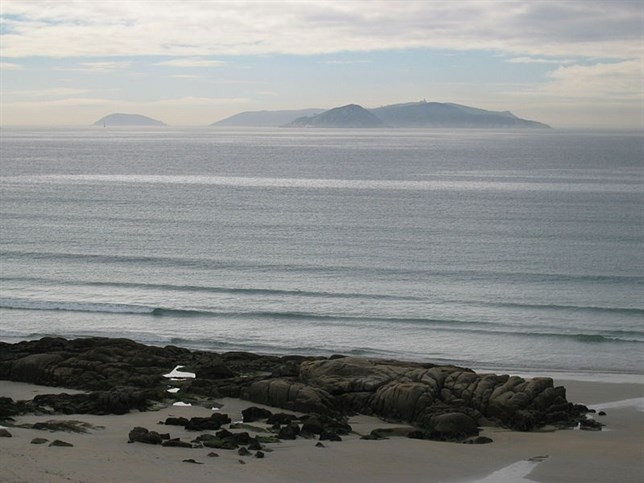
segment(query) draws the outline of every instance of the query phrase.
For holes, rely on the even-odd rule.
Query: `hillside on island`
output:
[[[322,108],[308,108],[310,109],[290,110],[266,111],[250,111],[239,113],[219,121],[210,124],[210,126],[232,127],[276,127],[287,124],[300,117],[308,117],[313,116],[326,110]]]
[[[93,125],[98,126],[165,126],[166,124],[161,121],[143,115],[135,114],[112,113],[96,121]]]
[[[497,112],[450,103],[427,102],[423,101],[411,103],[389,105],[369,110],[389,127],[408,127],[412,128],[425,127],[453,127],[476,128],[508,128],[512,127],[533,128],[550,128],[545,124],[520,118],[508,111]]]
[[[403,128],[547,128],[551,127],[539,122],[520,118],[509,111],[491,111],[457,104],[422,101],[389,105],[376,108],[366,109],[356,104],[352,104],[327,110],[316,109],[277,111],[244,112],[211,124],[215,126],[314,128],[372,128],[376,127]]]
[[[384,127],[383,122],[370,112],[359,105],[353,104],[335,108],[311,117],[301,117],[281,127],[298,128],[302,127],[333,128],[361,128]]]

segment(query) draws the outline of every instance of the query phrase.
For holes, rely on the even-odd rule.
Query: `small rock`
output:
[[[319,442],[314,445],[319,448],[324,448],[326,447],[323,443]]]
[[[192,417],[184,427],[188,430],[200,431],[205,430],[219,430],[222,425],[225,424],[231,423],[231,419],[229,418],[227,414],[219,413],[214,413],[209,417]],[[166,422],[167,425],[167,419]]]
[[[267,424],[276,425],[274,424],[284,425],[288,425],[293,421],[298,419],[298,417],[292,414],[286,413],[276,413],[271,415],[271,416],[267,418]]]
[[[50,448],[51,446],[64,447],[73,447],[73,444],[59,440],[55,440],[49,444]]]
[[[211,452],[206,456],[211,457],[219,457],[219,455],[218,454],[214,452]]]
[[[241,464],[246,464],[246,462],[240,459],[237,461]]]
[[[153,444],[157,445],[162,443],[162,439],[158,432],[150,431],[145,428],[141,427],[134,427],[129,433],[129,442],[139,442],[149,444]]]
[[[190,463],[195,464],[204,464],[201,462],[199,462],[191,458],[187,459],[182,460],[182,462]]]
[[[337,434],[326,430],[321,433],[319,438],[320,440],[337,441],[342,441],[342,438]]]
[[[601,431],[603,424],[591,419],[588,419],[580,421],[580,428],[581,430],[592,431]]]
[[[258,459],[264,458],[265,455],[264,452],[260,451],[257,451],[254,456],[256,457],[254,458],[260,458]]]
[[[266,409],[253,406],[242,411],[242,418],[245,423],[252,422],[263,419],[266,419],[272,416],[272,412]]]
[[[252,454],[244,447],[240,447],[238,451],[238,455],[243,456],[248,456]]]
[[[431,418],[431,424],[435,432],[445,439],[453,439],[465,436],[478,435],[478,428],[476,422],[468,415],[461,413],[446,413]]]
[[[291,423],[283,427],[279,430],[278,437],[280,439],[295,440],[300,431],[300,429],[298,425],[294,423]]]
[[[255,451],[263,449],[262,448],[262,447],[258,440],[255,438],[250,438],[248,442],[248,449],[251,450]]]
[[[604,411],[599,411],[597,414],[600,416],[605,416],[606,414],[606,412]]]
[[[407,437],[411,439],[425,439],[425,434],[423,431],[417,430],[413,430],[408,433]]]
[[[0,437],[12,437],[11,433],[7,430],[3,428],[1,429],[0,430]]]
[[[33,444],[43,444],[48,442],[50,440],[43,438],[33,438],[30,443]]]
[[[491,438],[483,436],[475,436],[477,437],[472,437],[467,439],[462,442],[465,444],[486,444],[494,442]]]
[[[165,425],[169,425],[186,426],[189,422],[188,418],[182,417],[167,417],[164,423]]]
[[[540,455],[542,456],[537,456],[529,458],[528,461],[533,462],[541,462],[548,458],[550,456],[548,455]]]
[[[171,439],[163,441],[162,444],[163,447],[175,447],[192,448],[192,446],[189,442],[182,441],[178,438],[173,438],[175,439]]]

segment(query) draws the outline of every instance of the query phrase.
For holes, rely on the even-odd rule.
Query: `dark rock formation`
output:
[[[250,456],[251,454],[251,453],[247,448],[243,447],[239,448],[238,452],[237,452],[239,456]]]
[[[162,439],[159,433],[147,429],[142,427],[134,427],[129,433],[129,442],[141,442],[141,443],[157,445],[162,443]]]
[[[279,430],[278,434],[278,438],[281,439],[292,440],[296,439],[300,432],[300,428],[298,424],[294,423],[290,423]]]
[[[186,426],[189,422],[188,418],[182,417],[167,417],[164,423],[166,425]]]
[[[243,352],[217,353],[190,351],[173,346],[150,347],[125,339],[94,338],[70,340],[59,338],[44,339],[13,344],[0,343],[0,379],[4,379],[87,390],[86,394],[41,395],[26,403],[0,397],[0,418],[8,418],[26,412],[78,414],[121,414],[132,409],[145,410],[154,402],[176,397],[165,392],[167,385],[164,375],[178,365],[197,374],[196,379],[183,383],[181,394],[189,397],[211,399],[226,396],[235,396],[257,403],[305,413],[302,417],[252,408],[244,411],[244,420],[265,419],[286,437],[330,433],[341,435],[351,430],[346,417],[358,413],[378,416],[391,421],[404,421],[416,427],[415,437],[460,440],[477,435],[479,425],[493,425],[524,431],[544,426],[598,428],[598,424],[585,422],[586,407],[567,402],[564,387],[555,387],[551,378],[522,379],[516,376],[481,374],[459,367],[385,360],[375,360],[338,356],[330,357],[265,356]],[[210,418],[168,419],[165,424],[178,424],[192,430],[217,430],[231,420],[225,415],[214,413]],[[237,447],[240,440],[227,436],[209,444]],[[144,440],[157,439],[153,436],[141,436]]]
[[[196,431],[213,430],[219,430],[223,424],[226,424],[231,422],[230,418],[226,414],[218,413],[214,413],[209,417],[195,417],[191,418],[185,426],[185,429],[190,430]]]
[[[327,440],[330,441],[342,441],[342,438],[336,433],[329,431],[324,431],[320,434],[319,439],[321,441]]]
[[[45,438],[33,438],[30,442],[30,444],[34,444],[38,445],[47,443],[49,440]]]
[[[269,418],[274,414],[271,411],[263,408],[252,406],[242,411],[242,418],[245,423],[247,423]]]
[[[6,429],[2,428],[0,428],[0,437],[12,437],[11,433]]]
[[[180,438],[174,438],[162,441],[161,445],[164,447],[177,447],[190,448],[194,447],[190,443],[180,440]]]
[[[70,443],[60,440],[55,440],[48,445],[51,447],[73,447],[74,445]]]

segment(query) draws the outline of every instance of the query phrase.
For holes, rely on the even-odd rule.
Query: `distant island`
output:
[[[370,109],[354,104],[338,107],[320,112],[303,113],[310,110],[243,112],[217,122],[211,126],[314,128],[376,128],[380,127],[399,128],[537,128],[546,129],[551,127],[539,122],[520,118],[508,111],[490,111],[457,104],[421,101],[389,105]]]
[[[260,111],[252,111],[239,113],[219,121],[210,124],[210,126],[232,127],[278,127],[289,123],[298,118],[314,116],[325,111],[327,109],[319,108],[311,108],[307,109],[294,110]]]
[[[161,121],[145,116],[137,114],[112,113],[96,121],[93,125],[98,126],[165,126],[166,124]]]
[[[310,117],[300,117],[282,127],[294,127],[298,128],[303,127],[332,128],[363,128],[384,127],[384,123],[377,117],[369,111],[358,105],[352,104],[331,109]]]

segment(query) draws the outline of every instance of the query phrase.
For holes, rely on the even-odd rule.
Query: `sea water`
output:
[[[146,343],[221,351],[242,350],[281,354],[342,354],[419,360],[500,370],[644,373],[643,137],[641,132],[583,132],[552,130],[402,130],[178,129],[168,127],[151,129],[84,128],[76,129],[0,129],[0,339],[9,342],[51,335],[128,337]]]

